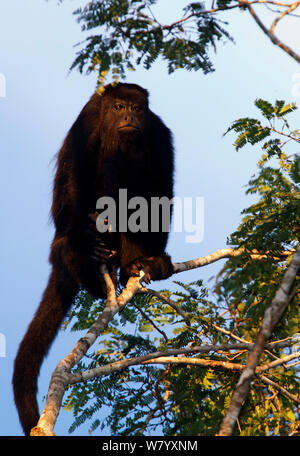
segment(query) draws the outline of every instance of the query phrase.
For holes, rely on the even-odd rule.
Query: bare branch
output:
[[[212,327],[218,331],[224,334],[229,336],[230,337],[243,343],[252,343],[248,341],[237,336],[231,332],[216,325],[215,324],[211,324]]]
[[[270,33],[272,33],[273,35],[275,27],[281,19],[285,16],[289,14],[293,11],[299,6],[300,2],[295,2],[297,3],[292,4],[289,8],[282,12],[281,13],[273,22],[270,29]]]
[[[182,316],[184,320],[187,320],[187,322],[190,326],[189,315],[184,312],[176,303],[169,298],[165,296],[161,293],[155,290],[144,287],[138,292],[150,294],[156,297],[164,302],[174,309],[178,314]]]
[[[288,46],[286,45],[277,38],[272,31],[267,29],[255,12],[252,7],[248,4],[246,6],[248,10],[257,24],[270,39],[272,43],[276,45],[289,55],[299,63],[300,63],[300,56],[295,52]],[[297,6],[299,6],[299,1],[298,4]]]
[[[273,386],[273,388],[275,388],[279,391],[285,396],[292,400],[293,401],[297,402],[297,404],[300,404],[300,399],[296,396],[293,394],[289,393],[286,389],[271,380],[263,375],[257,375],[257,377],[261,379],[267,385]]]
[[[246,366],[243,364],[237,363],[233,363],[225,361],[210,360],[197,358],[183,357],[179,357],[163,356],[156,359],[151,359],[142,363],[145,364],[186,364],[218,370],[243,371]],[[255,373],[264,372],[273,368],[277,367],[291,359],[298,358],[300,357],[300,352],[296,352],[291,355],[267,364],[257,367],[256,368]],[[246,345],[244,349],[247,349]],[[219,350],[223,350],[220,347]]]
[[[208,364],[211,360],[203,360],[196,358],[179,358],[174,356],[189,354],[208,353],[212,351],[249,350],[253,348],[254,344],[248,343],[242,343],[238,344],[227,344],[209,345],[167,350],[163,352],[156,352],[141,356],[118,361],[102,366],[87,370],[83,372],[74,374],[69,377],[69,383],[72,384],[88,380],[94,378],[111,374],[113,372],[119,371],[134,365],[160,363],[173,363],[196,364],[203,367],[223,368],[233,370],[242,370],[245,366],[242,364],[232,363],[228,363],[221,361],[217,361],[215,365]],[[275,362],[260,366],[257,370],[257,372],[262,372],[278,366],[280,363]],[[280,360],[281,364],[295,358],[299,357],[300,353],[298,352]],[[291,342],[286,341],[277,343],[277,348],[283,348],[291,345]],[[268,344],[267,348],[274,347],[272,344]]]
[[[271,128],[272,130],[273,131],[278,134],[286,137],[292,140],[300,143],[300,138],[298,138],[289,134],[284,133],[281,131],[279,131],[272,126]]]
[[[279,358],[271,362],[258,367],[257,370],[257,372],[264,372],[270,369],[275,368],[288,362],[293,359],[298,358],[300,357],[300,352],[295,352],[291,354],[283,357],[284,358]],[[286,368],[290,367],[287,364]]]
[[[262,260],[270,257],[270,252],[260,252],[256,250],[248,251],[241,247],[242,248],[237,249],[231,248],[221,249],[209,255],[192,260],[180,263],[173,263],[174,273],[182,272],[188,270],[205,266],[213,263],[222,259],[238,257],[244,253],[248,253],[253,260]],[[279,261],[289,256],[294,253],[294,250],[279,253],[281,257],[277,256],[273,256],[274,261]]]
[[[299,404],[300,404],[300,399],[294,395],[290,393],[284,388],[280,385],[271,380],[263,375],[257,375],[263,382],[275,388],[279,391],[284,395],[290,399],[294,401]]]
[[[165,332],[159,328],[149,316],[141,309],[137,306],[138,305],[133,304],[136,309],[140,312],[144,319],[145,319],[150,322],[150,323],[164,338],[167,343],[168,339],[168,338]]]

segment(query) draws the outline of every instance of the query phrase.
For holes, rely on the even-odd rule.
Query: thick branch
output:
[[[70,374],[71,368],[80,361],[87,351],[106,327],[108,323],[112,320],[115,314],[121,310],[141,286],[140,282],[145,274],[142,271],[140,277],[134,277],[129,279],[128,284],[117,299],[114,287],[110,277],[105,267],[102,270],[107,288],[107,300],[106,305],[102,313],[94,324],[93,324],[84,337],[79,340],[69,355],[59,362],[52,375],[49,387],[46,404],[37,425],[31,431],[31,436],[45,436],[54,435],[53,429],[60,409],[65,387],[69,384]]]
[[[108,375],[114,372],[122,370],[134,365],[160,363],[173,363],[196,364],[203,367],[212,367],[227,368],[233,370],[241,370],[245,367],[243,364],[231,363],[220,361],[214,361],[214,365],[210,365],[210,360],[203,360],[198,358],[174,357],[180,355],[204,353],[235,350],[251,350],[255,344],[247,343],[242,343],[238,344],[227,344],[209,345],[167,350],[163,352],[156,352],[141,356],[118,361],[102,366],[87,370],[83,372],[72,374],[69,378],[69,383],[72,384],[88,380],[92,378]],[[300,356],[300,352],[296,352],[291,355],[259,367],[257,372],[263,372]],[[291,342],[285,341],[276,344],[277,349],[290,346]],[[274,348],[274,344],[267,344],[267,348]]]
[[[245,365],[240,363],[233,363],[226,361],[210,360],[198,358],[182,357],[178,357],[162,356],[155,359],[151,359],[142,363],[145,364],[184,364],[195,365],[201,367],[214,369],[219,370],[244,371]],[[277,367],[287,362],[292,359],[299,358],[300,356],[300,352],[296,352],[292,354],[267,364],[256,367],[255,373],[260,373]]]
[[[230,248],[225,249],[221,249],[209,255],[192,260],[180,263],[173,263],[174,273],[181,272],[196,268],[202,267],[215,262],[222,259],[238,257],[244,253],[250,254],[251,259],[256,260],[262,260],[270,257],[270,252],[260,252],[256,250],[247,251],[242,247],[238,249]],[[274,256],[272,257],[274,260],[279,261],[291,255],[295,251],[286,251],[280,253],[280,257],[278,256]]]
[[[253,348],[249,355],[247,363],[241,375],[234,392],[229,406],[220,428],[219,435],[224,436],[231,435],[236,421],[241,409],[243,403],[247,396],[250,386],[252,380],[261,355],[265,348],[266,342],[290,301],[289,296],[290,291],[300,266],[300,246],[298,246],[289,266],[285,273],[280,286],[270,306],[265,313],[262,324]]]

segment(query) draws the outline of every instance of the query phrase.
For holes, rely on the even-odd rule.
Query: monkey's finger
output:
[[[143,277],[143,281],[147,284],[149,284],[151,281],[151,277],[149,273],[145,273],[147,274]]]
[[[117,251],[104,248],[94,248],[93,250],[93,254],[94,256],[99,258],[100,257],[104,258],[113,259],[118,257],[118,253]]]
[[[109,257],[111,256],[115,256],[117,252],[113,252],[109,249],[98,248],[94,248],[93,251],[94,254],[97,255],[104,255]]]
[[[100,215],[101,218],[101,221],[106,225],[108,224],[108,220],[107,216],[104,220],[101,216],[102,215],[97,213],[95,214],[89,214],[88,217],[95,225],[97,220],[97,219]]]
[[[106,252],[114,255],[117,254],[117,251],[111,248],[105,244],[98,244],[94,246],[93,250],[99,252]]]
[[[104,256],[100,255],[91,255],[91,258],[98,264],[105,264],[109,265],[111,263],[109,258],[107,256],[103,255]]]

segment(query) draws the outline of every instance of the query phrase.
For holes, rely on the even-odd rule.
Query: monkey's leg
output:
[[[39,307],[20,345],[14,365],[13,384],[15,402],[18,410],[20,421],[24,431],[25,435],[29,435],[31,429],[36,425],[39,418],[38,404],[36,399],[37,385],[37,381],[41,364],[51,345],[62,322],[73,301],[74,298],[78,291],[78,284],[65,272],[60,271],[59,273],[53,268]]]

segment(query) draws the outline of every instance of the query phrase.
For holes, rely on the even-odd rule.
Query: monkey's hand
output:
[[[87,231],[87,236],[89,245],[91,249],[91,257],[97,266],[97,267],[103,264],[110,266],[117,264],[118,260],[118,254],[116,249],[114,249],[112,245],[113,241],[113,234],[109,230],[104,233],[100,233],[97,229],[96,224],[96,220],[98,213],[93,214],[89,214],[89,223]],[[107,222],[107,220],[103,222]]]
[[[121,270],[120,279],[122,284],[126,284],[129,278],[133,276],[140,276],[140,270],[142,270],[146,273],[143,279],[147,284],[152,280],[162,280],[166,279],[171,276],[174,272],[170,257],[164,253],[162,256],[154,257],[148,257],[138,258],[128,265]]]

